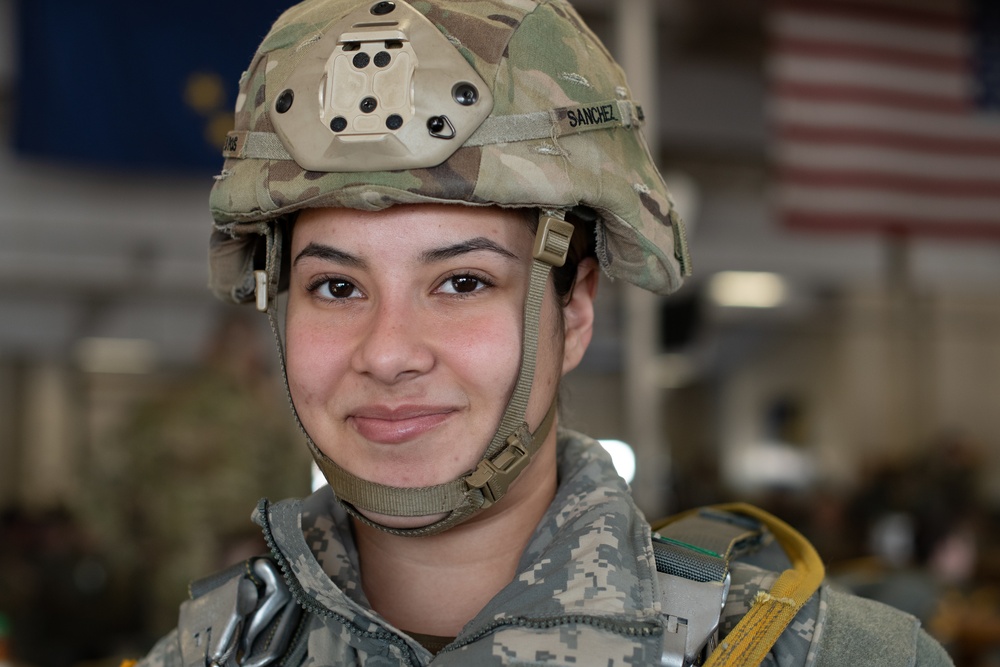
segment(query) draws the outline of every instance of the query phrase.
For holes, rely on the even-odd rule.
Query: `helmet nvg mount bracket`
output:
[[[490,114],[494,103],[488,86],[461,54],[427,18],[406,3],[380,2],[354,11],[327,29],[309,48],[310,54],[277,84],[279,92],[267,109],[272,125],[294,161],[304,169],[322,172],[350,172],[413,169],[439,165],[460,147]]]

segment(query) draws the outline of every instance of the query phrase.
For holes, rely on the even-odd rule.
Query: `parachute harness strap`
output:
[[[411,488],[392,487],[362,479],[347,471],[321,452],[306,432],[291,400],[276,307],[277,277],[280,261],[281,233],[274,225],[268,235],[268,266],[266,272],[255,272],[258,289],[258,309],[265,305],[277,343],[282,373],[292,410],[305,436],[314,459],[347,511],[359,521],[393,534],[409,536],[422,536],[436,534],[453,526],[500,500],[546,439],[555,419],[556,401],[552,401],[545,417],[534,433],[529,430],[525,416],[535,371],[540,313],[551,268],[565,264],[574,225],[565,221],[560,211],[546,211],[541,214],[534,244],[532,268],[524,311],[524,326],[520,367],[517,379],[498,428],[475,470],[451,482],[427,487]],[[373,521],[362,514],[360,510],[401,517],[425,516],[446,513],[446,517],[427,526],[410,529],[392,528]],[[265,285],[268,297],[266,305],[260,295]]]
[[[654,524],[653,544],[661,587],[663,611],[667,618],[662,665],[682,667],[698,664],[707,667],[752,667],[760,664],[802,607],[820,586],[825,576],[822,560],[809,542],[789,525],[758,508],[742,503],[731,503],[693,510]],[[716,644],[721,607],[728,593],[730,560],[760,548],[769,532],[785,552],[791,567],[783,571],[767,593],[757,597],[748,611],[721,643]]]

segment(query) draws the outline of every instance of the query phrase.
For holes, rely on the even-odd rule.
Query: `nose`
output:
[[[384,384],[394,384],[427,372],[434,366],[434,354],[426,339],[427,327],[421,326],[419,308],[407,302],[406,298],[382,300],[369,312],[367,325],[363,330],[359,343],[352,358],[352,366],[355,372],[367,375]]]

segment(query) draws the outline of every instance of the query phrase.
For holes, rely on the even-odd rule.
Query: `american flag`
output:
[[[1000,0],[775,0],[769,13],[767,29],[771,47],[767,65],[777,189],[775,201],[780,219],[791,227],[916,233],[1000,236]]]

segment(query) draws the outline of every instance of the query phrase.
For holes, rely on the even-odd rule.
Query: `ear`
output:
[[[578,264],[576,279],[569,302],[563,307],[563,320],[565,332],[565,340],[563,352],[562,374],[564,375],[579,364],[592,338],[594,315],[594,307],[599,277],[599,268],[595,258],[586,258]]]

